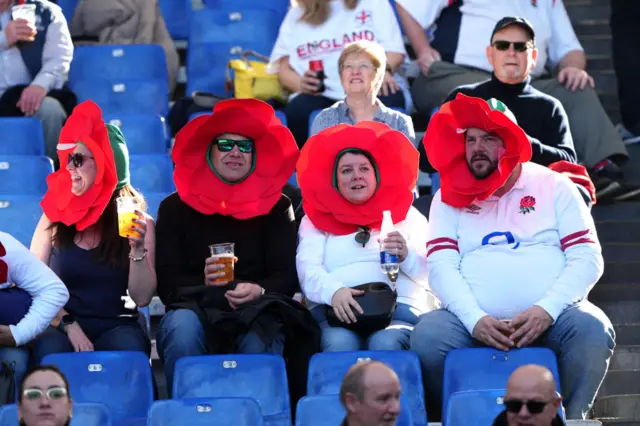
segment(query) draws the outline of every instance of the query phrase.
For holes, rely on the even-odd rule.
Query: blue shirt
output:
[[[349,108],[345,101],[338,101],[332,106],[321,111],[314,119],[310,133],[311,136],[327,128],[340,124],[348,124],[353,125],[355,124]],[[378,108],[374,117],[373,121],[384,123],[393,129],[401,132],[416,146],[414,130],[411,117],[398,111],[386,107],[380,100],[376,100]]]

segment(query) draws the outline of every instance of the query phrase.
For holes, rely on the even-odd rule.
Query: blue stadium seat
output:
[[[316,109],[318,110],[314,110],[310,115],[309,120],[309,136],[312,136],[311,133],[313,122],[317,116],[322,110],[323,109]]]
[[[45,148],[42,124],[39,119],[31,117],[0,117],[0,129],[3,129],[0,133],[0,155],[28,155],[41,156],[45,155]]]
[[[104,117],[104,121],[120,128],[125,137],[128,149],[130,154],[163,154],[167,153],[170,142],[165,121],[163,117],[159,115],[135,114],[123,114],[121,115],[108,115]]]
[[[203,9],[192,12],[190,21],[189,44],[187,59],[187,95],[191,95],[195,91],[204,91],[221,96],[225,94],[225,77],[228,61],[233,58],[239,58],[242,52],[251,50],[269,56],[278,34],[280,22],[276,13],[268,10],[249,10],[242,12],[232,12],[210,9]]]
[[[291,426],[291,413],[287,378],[284,360],[281,356],[268,354],[230,354],[192,357],[185,357],[178,360],[175,367],[173,390],[172,395],[174,399],[196,398],[233,397],[250,397],[258,401],[266,425]]]
[[[206,115],[210,115],[213,113],[210,111],[203,111],[199,112],[196,112],[190,115],[189,120],[190,121],[198,117]]]
[[[167,29],[173,40],[184,41],[188,39],[189,21],[189,16],[191,12],[191,0],[158,0],[158,4],[166,24]]]
[[[162,193],[151,192],[145,193],[143,195],[147,203],[147,213],[152,216],[157,221],[157,215],[160,203],[167,197],[171,194],[167,193]]]
[[[267,1],[261,0],[243,0],[241,3],[236,0],[204,0],[203,2],[205,7],[212,9],[223,10],[229,12],[252,10],[269,10],[275,12],[278,17],[278,25],[282,22],[289,8],[290,0],[271,0]]]
[[[544,366],[550,369],[554,376],[560,391],[560,384],[556,357],[553,351],[547,348],[531,348],[515,349],[505,353],[493,348],[468,348],[454,350],[448,353],[445,363],[443,391],[443,413],[447,413],[447,402],[452,393],[464,391],[492,389],[504,389],[511,373],[521,366],[529,364],[536,364]]]
[[[153,404],[148,415],[148,426],[207,426],[211,425],[222,426],[260,426],[264,424],[259,404],[253,398],[234,398],[200,398],[158,401]]]
[[[69,426],[112,426],[111,417],[108,409],[104,404],[98,403],[79,403],[73,402],[73,415]],[[12,404],[0,407],[0,426],[17,426],[18,411],[16,405]]]
[[[276,117],[278,117],[283,125],[286,126],[287,126],[287,120],[284,111],[280,110],[276,110],[275,113]]]
[[[41,364],[49,364],[57,366],[66,376],[70,385],[70,393],[74,401],[81,402],[101,402],[109,408],[113,422],[117,424],[121,422],[130,425],[137,424],[144,425],[149,407],[153,402],[154,396],[150,360],[144,353],[128,351],[106,352],[94,352],[62,353],[46,355],[43,359]]]
[[[66,20],[69,25],[71,21],[76,8],[80,0],[57,0],[57,4],[62,10]]]
[[[43,213],[40,206],[41,196],[33,195],[0,195],[0,222],[2,231],[10,234],[27,247],[29,247],[35,228]]]
[[[75,49],[74,55],[69,74],[69,82],[73,87],[78,81],[104,79],[117,83],[121,81],[134,79],[141,80],[168,80],[164,50],[161,46],[153,44],[129,44],[127,45],[102,45],[80,46]]]
[[[102,110],[105,115],[116,114],[137,114],[141,112],[166,116],[168,112],[168,80],[149,80],[133,79],[111,80],[99,78],[78,81],[70,85],[77,96],[79,103],[88,100],[94,101]]]
[[[450,395],[447,412],[443,416],[443,425],[458,426],[458,425],[471,426],[483,426],[492,425],[494,420],[504,409],[503,401],[504,389],[491,389],[487,390],[458,392]]]
[[[431,183],[431,194],[435,196],[436,192],[440,189],[440,177],[439,173],[432,173],[431,175],[430,173]]]
[[[0,155],[0,195],[13,194],[36,195],[44,195],[47,189],[46,177],[54,171],[53,161],[49,158],[44,156],[39,157],[35,156],[10,156]]]
[[[307,396],[300,399],[297,405],[295,426],[333,426],[340,425],[345,417],[346,412],[339,400],[339,395],[325,395]],[[406,399],[403,395],[401,398],[401,410],[396,422],[396,426],[414,426],[411,414],[411,410]]]
[[[143,196],[147,193],[166,193],[173,192],[175,188],[173,180],[173,164],[171,159],[168,154],[151,154],[147,155],[130,155],[130,164],[131,182],[134,187],[142,192]]]
[[[390,366],[399,377],[404,395],[407,399],[412,412],[412,417],[415,425],[427,425],[427,415],[424,400],[424,391],[420,364],[418,356],[414,352],[408,351],[357,351],[353,352],[327,352],[315,354],[311,359],[308,372],[307,396],[334,394],[339,394],[340,385],[349,368],[356,363],[361,361],[372,360],[380,361]]]

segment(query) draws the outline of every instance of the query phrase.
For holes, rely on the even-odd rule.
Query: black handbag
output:
[[[15,378],[15,371],[13,366],[9,363],[2,361],[0,364],[0,406],[11,404],[15,402],[16,389]]]
[[[392,317],[397,305],[396,301],[397,297],[396,292],[386,283],[382,282],[374,282],[361,285],[351,288],[364,291],[364,295],[355,296],[355,300],[360,304],[364,313],[362,314],[354,310],[357,322],[349,324],[343,322],[338,319],[331,305],[325,305],[328,324],[332,327],[340,327],[351,330],[364,337],[369,335],[374,332],[385,328],[391,324]]]

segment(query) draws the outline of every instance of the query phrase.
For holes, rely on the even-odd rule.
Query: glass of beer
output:
[[[133,220],[138,217],[135,210],[139,210],[139,203],[136,198],[125,196],[127,197],[120,197],[116,200],[117,204],[117,208],[119,231],[119,235],[126,238],[139,236],[139,233],[132,228],[136,225]]]
[[[223,272],[223,276],[213,280],[213,283],[226,283],[234,280],[234,243],[223,243],[219,244],[209,245],[211,257],[214,258],[214,264],[219,264],[223,265],[223,269],[218,272]]]

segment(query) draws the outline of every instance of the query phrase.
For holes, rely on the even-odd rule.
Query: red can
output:
[[[316,77],[320,80],[320,82],[317,87],[317,93],[321,93],[325,91],[325,87],[324,80],[326,77],[324,72],[323,61],[321,60],[310,60],[309,63],[309,70],[316,73]]]

